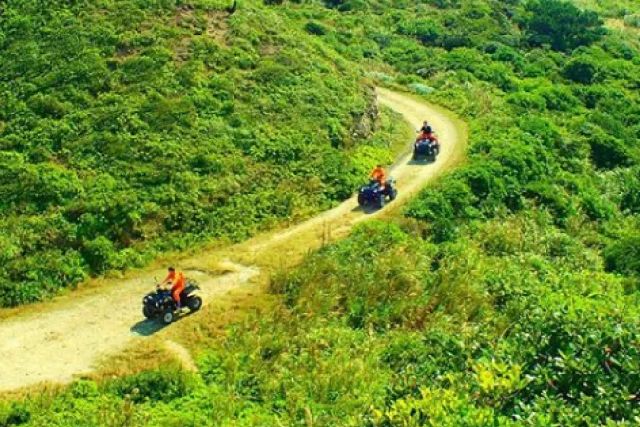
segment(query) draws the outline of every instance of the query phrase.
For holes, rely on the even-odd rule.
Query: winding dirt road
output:
[[[99,360],[119,352],[133,343],[157,332],[157,324],[143,320],[140,311],[141,297],[152,287],[153,277],[161,277],[165,271],[146,271],[129,280],[105,280],[102,286],[94,292],[78,296],[65,304],[58,304],[54,301],[40,305],[34,310],[2,320],[0,324],[0,391],[9,391],[45,382],[60,383],[70,382],[75,376],[91,371]],[[454,166],[463,159],[467,136],[465,124],[444,110],[417,100],[410,96],[385,89],[378,89],[378,101],[398,112],[417,129],[426,117],[438,132],[442,149],[437,161],[431,164],[413,164],[410,151],[401,158],[391,170],[390,175],[396,179],[399,191],[397,200],[380,211],[368,213],[358,209],[355,197],[305,222],[287,229],[261,235],[244,243],[222,250],[190,257],[181,262],[186,274],[201,283],[203,299],[207,302],[240,287],[266,271],[260,272],[258,257],[273,254],[286,258],[295,251],[297,255],[313,249],[326,242],[328,230],[333,238],[346,234],[356,224],[367,219],[381,216],[403,203],[433,179]],[[212,259],[216,259],[217,267],[226,272],[222,275],[202,270],[200,266],[210,264]],[[240,255],[251,253],[253,258]],[[195,315],[189,321],[198,321]]]

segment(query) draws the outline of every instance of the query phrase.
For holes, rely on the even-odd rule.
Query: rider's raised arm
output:
[[[167,276],[166,277],[161,283],[162,285],[166,284],[175,279],[175,270],[173,267],[169,267]]]

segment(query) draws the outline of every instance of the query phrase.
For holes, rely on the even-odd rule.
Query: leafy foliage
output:
[[[599,17],[558,1],[502,2],[488,0],[404,2],[377,0],[359,6],[354,2],[293,2],[259,10],[267,17],[274,13],[332,62],[326,70],[354,67],[363,62],[377,71],[368,74],[390,84],[402,85],[460,114],[470,125],[469,161],[413,198],[400,218],[361,225],[347,239],[311,254],[298,269],[276,272],[269,288],[279,301],[273,309],[230,327],[225,337],[201,350],[196,378],[155,371],[101,385],[77,383],[48,399],[29,399],[0,406],[0,424],[13,415],[29,425],[69,425],[75,420],[97,425],[96,412],[115,425],[229,425],[452,426],[591,425],[630,426],[639,424],[640,315],[638,311],[640,195],[639,52],[634,40],[601,31]],[[242,127],[254,105],[231,103],[240,93],[215,101],[234,130],[229,134],[216,125],[228,150],[251,164],[203,152],[192,160],[193,171],[176,177],[162,188],[189,188],[199,173],[217,174],[228,169],[241,176],[262,164],[283,169],[310,155],[300,138],[280,138],[273,135],[308,135],[257,121],[258,132]],[[129,236],[160,233],[139,218],[163,218],[162,202],[126,198],[130,188],[103,174],[85,180],[102,196],[92,199],[94,210],[80,222],[81,230],[94,230],[83,246],[71,246],[75,262],[58,269],[73,274],[90,258],[97,269],[120,264],[97,238],[104,234],[117,246]],[[54,220],[64,232],[52,235],[63,242],[75,233],[52,208],[67,194],[85,198],[84,177],[60,172],[55,162],[33,169],[27,163],[44,152],[20,153],[5,168],[33,183],[40,172],[56,178],[53,190],[43,191],[21,220],[6,219],[10,233],[0,234],[0,256],[11,263],[22,248],[11,236],[21,235],[28,246],[41,247],[43,224]],[[341,115],[341,102],[365,107],[348,96],[321,90],[326,81],[318,76],[303,83],[314,87],[314,98],[328,113],[299,109],[326,119],[323,134],[326,150],[311,153],[321,158],[325,176],[342,183],[328,198],[335,199],[348,195],[343,171],[351,164],[363,173],[367,159],[388,153],[380,140],[354,145]],[[251,50],[236,49],[229,69],[241,70],[257,82],[295,97],[283,88],[297,83],[306,69],[289,53],[266,58]],[[70,113],[65,98],[35,99],[31,102],[47,122]],[[265,217],[258,199],[245,194],[238,206],[253,219]],[[269,98],[255,102],[265,114],[273,114],[285,101]],[[184,127],[179,118],[153,113],[158,125]],[[211,77],[216,93],[230,93],[231,82]],[[51,146],[70,129],[51,126]],[[321,37],[308,35],[310,21],[327,29]],[[203,42],[198,47],[216,57],[224,50]],[[598,7],[626,7],[632,3],[601,0]],[[114,153],[136,139],[112,140]],[[110,117],[131,117],[130,109],[113,109]],[[18,108],[28,108],[28,98],[7,100]],[[134,32],[136,49],[143,49],[147,39]],[[147,398],[132,400],[130,391],[137,386]],[[170,391],[171,399],[156,398],[155,388]],[[48,251],[50,264],[59,259],[57,247]],[[154,68],[138,64],[134,67],[142,76]],[[123,198],[124,203],[107,203],[112,192]],[[41,282],[32,281],[26,289],[37,294]],[[115,231],[105,225],[105,218],[117,218]],[[207,105],[207,93],[198,92],[199,105]],[[137,120],[123,120],[124,126],[144,126]],[[337,91],[341,83],[328,79],[326,85]],[[39,272],[46,265],[29,264],[29,271]],[[30,204],[15,193],[13,204]],[[181,222],[174,218],[172,230],[180,230]],[[184,217],[198,225],[198,215]],[[162,51],[151,56],[161,64]],[[134,205],[139,215],[126,215]]]
[[[523,28],[528,35],[528,42],[535,46],[547,44],[554,50],[569,51],[581,46],[590,44],[600,39],[604,33],[601,22],[595,12],[589,11],[582,11],[568,1],[562,0],[535,0],[527,3],[526,11],[527,15],[523,21]]]

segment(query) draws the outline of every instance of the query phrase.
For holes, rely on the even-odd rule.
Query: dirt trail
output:
[[[422,125],[423,120],[427,119],[436,131],[441,142],[441,151],[435,163],[413,162],[411,149],[389,170],[389,175],[396,179],[399,191],[396,202],[387,205],[384,209],[369,213],[364,212],[358,208],[356,195],[334,208],[298,225],[250,241],[248,246],[252,251],[259,252],[277,247],[294,237],[299,241],[305,234],[309,234],[309,240],[316,240],[312,236],[330,229],[334,235],[340,235],[361,221],[383,215],[388,209],[393,209],[414,195],[428,182],[453,166],[463,158],[467,135],[464,123],[455,118],[447,111],[424,103],[404,94],[381,88],[377,88],[379,103],[391,108],[402,115],[413,126],[417,129]]]
[[[77,375],[91,371],[99,360],[122,351],[127,345],[159,331],[159,324],[143,320],[140,310],[142,296],[152,288],[153,278],[162,276],[165,271],[147,271],[132,279],[111,281],[92,294],[79,296],[72,304],[56,305],[55,301],[41,305],[41,311],[3,320],[0,324],[0,354],[3,360],[0,366],[0,391],[8,391],[45,382],[61,383],[70,381]],[[466,130],[463,123],[442,110],[416,100],[409,96],[384,89],[378,89],[379,102],[397,111],[417,129],[426,117],[438,133],[443,149],[434,164],[413,164],[410,152],[397,162],[390,174],[396,179],[399,191],[398,200],[379,212],[366,213],[358,209],[355,197],[305,222],[287,229],[259,236],[235,247],[228,248],[218,254],[206,253],[185,260],[184,265],[196,266],[204,264],[203,260],[221,256],[233,257],[235,252],[249,251],[255,254],[271,252],[284,253],[295,244],[297,250],[310,250],[322,244],[328,223],[334,236],[343,234],[356,224],[366,219],[376,217],[406,201],[429,181],[456,164],[463,156],[466,143]],[[200,282],[205,303],[242,285],[260,274],[258,267],[247,267],[228,260],[223,262],[225,274],[216,277],[211,273],[197,269],[185,270],[186,274]],[[168,346],[191,368],[195,370],[187,350],[169,342]]]

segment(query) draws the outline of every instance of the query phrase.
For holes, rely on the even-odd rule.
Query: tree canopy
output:
[[[602,38],[605,32],[602,21],[595,12],[588,10],[581,10],[569,1],[563,0],[531,0],[526,5],[526,13],[522,21],[522,26],[527,36],[528,42],[533,46],[549,45],[552,49],[560,51],[570,51],[580,46],[588,45]]]

